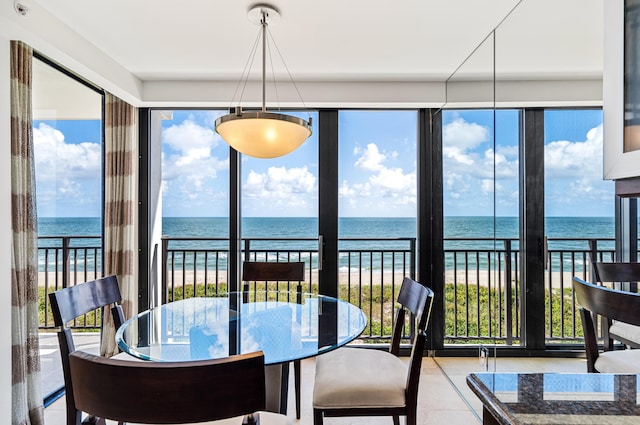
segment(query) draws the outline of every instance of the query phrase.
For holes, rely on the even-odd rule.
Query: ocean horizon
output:
[[[403,268],[404,255],[395,255],[392,260],[383,261],[361,257],[352,259],[346,251],[363,252],[401,250],[408,253],[417,234],[415,218],[363,218],[345,217],[339,219],[339,271],[347,271],[355,267],[375,270],[386,269],[392,262]],[[297,217],[245,217],[242,222],[243,238],[250,241],[250,249],[255,252],[258,260],[266,260],[266,252],[279,251],[279,259],[288,260],[288,252],[298,252],[302,261],[310,261],[312,270],[316,269],[318,218]],[[511,239],[511,249],[519,249],[518,234],[518,217],[506,217],[450,216],[444,218],[444,249],[450,253],[454,250],[473,252],[487,252],[504,250],[503,239]],[[193,255],[184,255],[181,250],[217,251],[218,267],[225,271],[228,246],[228,217],[163,217],[162,235],[171,238],[209,238],[213,240],[171,240],[168,247],[175,252],[170,258],[179,268],[183,260],[189,269],[193,266]],[[598,249],[614,250],[615,225],[613,217],[547,217],[546,222],[546,234],[549,239],[549,250],[586,252],[589,248],[587,239],[598,239]],[[44,217],[38,219],[39,247],[60,247],[62,236],[92,236],[85,238],[72,240],[71,247],[92,247],[86,255],[99,263],[101,255],[101,219],[97,217],[72,218],[68,217]],[[49,250],[49,258],[45,258],[45,250],[39,249],[40,270],[62,260],[50,257],[56,250]],[[452,253],[445,256],[445,267],[448,271],[454,268],[454,262],[464,261],[464,256],[454,258]],[[484,254],[479,257],[478,269],[486,271],[488,258]],[[468,266],[475,267],[475,256],[470,254]],[[352,261],[363,261],[362,265],[353,266]],[[581,266],[582,258],[577,258],[575,262]],[[562,261],[570,261],[569,255]]]
[[[416,218],[394,217],[341,217],[339,221],[339,238],[416,238]],[[445,216],[444,221],[444,238],[518,238],[518,217],[467,216]],[[243,217],[242,222],[243,238],[316,238],[318,233],[318,219],[314,217]],[[547,217],[545,221],[546,235],[550,238],[613,238],[615,234],[614,217]],[[223,238],[228,236],[228,217],[163,217],[162,235],[173,237],[202,237]],[[97,217],[39,217],[38,222],[38,236],[65,236],[78,235],[99,236],[101,232],[101,219]]]

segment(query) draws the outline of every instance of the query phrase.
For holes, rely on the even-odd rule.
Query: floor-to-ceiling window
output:
[[[418,115],[416,110],[344,110],[339,112],[338,128],[339,160],[338,174],[339,210],[338,232],[339,238],[339,295],[369,312],[372,323],[364,332],[372,337],[378,337],[390,334],[391,316],[385,313],[393,310],[393,304],[404,276],[415,277],[417,189],[417,145]]]
[[[166,301],[197,295],[210,295],[227,290],[227,268],[229,229],[229,147],[214,130],[215,119],[227,112],[223,110],[173,110],[169,111],[154,111],[161,126],[161,203],[163,248],[167,264],[162,264],[162,291]]]
[[[526,255],[539,255],[539,251],[521,251],[521,224],[529,218],[520,216],[524,196],[521,192],[521,160],[525,109],[442,110],[442,167],[445,280],[445,344],[493,344],[497,346],[525,347],[524,313],[526,285],[540,284],[526,281],[520,274]],[[334,191],[339,204],[337,222],[340,249],[335,259],[338,266],[338,295],[365,308],[372,323],[385,323],[385,302],[404,276],[415,274],[417,170],[428,165],[417,163],[417,110],[338,110],[336,114],[337,186],[325,186],[324,190]],[[302,260],[308,263],[309,290],[316,291],[319,181],[319,151],[334,148],[319,144],[322,112],[314,115],[314,135],[289,156],[266,160],[242,156],[240,185],[244,259]],[[601,170],[592,171],[594,164],[601,167],[601,158],[593,153],[602,116],[599,110],[549,110],[544,113],[545,149],[544,189],[550,266],[544,277],[545,290],[551,289],[546,313],[536,316],[540,327],[561,326],[547,333],[547,341],[572,339],[574,330],[552,316],[557,309],[573,308],[553,293],[557,285],[570,285],[570,274],[584,269],[584,261],[569,249],[560,254],[552,221],[558,221],[560,205],[575,206],[569,196],[578,195],[582,211],[601,218],[613,213],[613,191],[601,177]],[[188,217],[174,211],[182,207],[192,218],[204,211],[212,217],[229,217],[228,146],[216,136],[211,123],[223,111],[174,111],[163,119],[162,208],[165,217]],[[220,245],[219,256],[207,261],[207,267],[190,253],[184,253],[187,273],[177,266],[166,271],[176,283],[193,269],[194,276],[205,273],[217,283],[222,283],[226,267],[224,246]],[[228,227],[216,227],[210,223],[189,242],[203,244],[202,237],[228,239]],[[371,339],[385,334],[385,325],[376,325],[365,331]],[[592,158],[588,166],[573,167],[566,157],[575,163]],[[178,258],[178,251],[169,251],[167,258]],[[198,125],[196,114],[209,116]],[[194,142],[199,137],[210,142],[201,145]],[[184,237],[185,233],[173,232],[172,237]],[[598,231],[598,237],[607,239],[608,235]],[[195,172],[200,169],[209,170],[202,175]],[[608,247],[603,240],[597,247]],[[565,264],[561,273],[556,266]],[[582,185],[591,181],[598,185]]]
[[[53,328],[54,324],[46,296],[50,292],[102,276],[102,226],[103,194],[102,165],[103,150],[102,119],[103,97],[100,92],[43,60],[35,58],[33,62],[33,129],[38,227],[38,278],[41,303],[40,324],[41,328]],[[43,394],[46,398],[63,386],[63,379],[57,339],[55,333],[48,333],[41,336],[41,359]],[[98,314],[89,314],[80,322],[71,325],[90,330],[78,339],[79,348],[97,348],[98,340],[90,336],[99,330],[100,319]]]
[[[603,180],[603,115],[601,109],[549,109],[544,112],[544,182],[545,234],[547,238],[547,248],[545,288],[546,298],[545,331],[548,342],[566,342],[581,336],[582,330],[576,324],[579,318],[572,296],[571,278],[575,275],[591,281],[590,256],[595,255],[599,260],[614,261],[615,241],[615,191],[613,182]]]
[[[445,343],[491,343],[511,345],[519,344],[518,283],[518,247],[519,191],[518,184],[519,110],[447,110],[442,112],[443,138],[442,158],[443,176],[445,275]]]

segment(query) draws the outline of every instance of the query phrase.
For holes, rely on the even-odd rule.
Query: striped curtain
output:
[[[105,98],[105,168],[104,257],[105,275],[117,275],[123,299],[123,309],[125,318],[130,318],[133,314],[137,314],[137,238],[136,234],[137,222],[137,135],[136,108],[107,92]],[[112,356],[118,352],[115,342],[115,332],[110,312],[105,311],[101,345],[101,355]]]
[[[11,41],[11,183],[12,197],[11,201],[13,238],[12,245],[12,419],[13,425],[44,424],[44,418],[39,351],[38,328],[38,280],[37,226],[31,96],[32,78],[32,48],[20,41]]]

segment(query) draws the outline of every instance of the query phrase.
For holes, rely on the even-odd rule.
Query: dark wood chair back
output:
[[[637,284],[640,280],[640,263],[632,262],[593,262],[594,272],[596,282],[613,288],[615,283],[628,283],[629,287],[627,289],[631,292],[638,292]],[[609,332],[612,323],[611,320],[603,319],[602,324],[602,334],[605,346],[605,350],[609,351],[613,349],[614,340],[618,340],[634,348],[640,348],[640,343],[635,341],[631,341],[619,335]]]
[[[266,409],[264,356],[262,352],[258,352],[211,360],[180,362],[135,362],[111,359],[76,351],[70,355],[70,369],[75,388],[74,399],[78,408],[97,417],[124,422],[165,424],[190,423],[218,420],[252,413]]]
[[[416,328],[411,330],[415,332],[425,331],[430,314],[431,304],[433,297],[433,293],[430,289],[407,277],[404,277],[398,296],[397,302],[400,306],[396,313],[392,335],[392,340],[389,351],[396,355],[399,355],[400,343],[402,338],[406,314],[411,314],[415,320],[414,327]]]
[[[640,263],[634,262],[594,262],[593,264],[596,281],[600,283],[615,282],[622,282],[636,284],[640,281]],[[637,285],[636,290],[632,290],[632,292],[637,292]]]
[[[65,387],[67,411],[67,425],[79,425],[81,421],[81,411],[77,409],[73,400],[74,390],[69,370],[69,355],[76,350],[71,331],[67,325],[73,320],[95,310],[110,307],[116,329],[124,322],[124,316],[120,303],[122,299],[118,281],[116,276],[110,276],[79,284],[53,292],[48,294],[52,310],[55,325],[59,327],[58,335]]]
[[[415,326],[409,363],[406,392],[406,402],[409,410],[417,407],[418,387],[423,356],[426,343],[427,329],[434,295],[433,291],[412,279],[404,277],[397,301],[399,305],[394,323],[390,352],[398,357],[400,350],[400,344],[407,313],[413,316]]]
[[[598,343],[594,315],[602,317],[609,321],[616,320],[626,323],[640,326],[640,294],[621,291],[590,283],[574,276],[573,285],[577,302],[581,306],[580,310],[587,358],[587,366],[588,372],[596,372],[595,363],[599,355]]]
[[[262,282],[296,282],[296,303],[301,301],[302,283],[305,278],[305,262],[258,262],[244,261],[242,269],[242,276],[244,297],[244,301],[248,302],[249,286],[249,282],[253,281]],[[295,392],[296,414],[297,419],[300,419],[301,411],[301,400],[300,396],[301,388],[301,364],[298,359],[294,362],[294,378]],[[288,376],[288,366],[285,374],[284,379]],[[286,397],[286,393],[282,396]]]
[[[257,281],[294,282],[301,283],[305,278],[305,262],[252,262],[244,261],[242,277],[243,282]]]

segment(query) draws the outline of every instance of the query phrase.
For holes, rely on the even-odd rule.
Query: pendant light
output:
[[[279,13],[273,6],[262,4],[251,7],[248,18],[261,26],[262,50],[262,109],[258,111],[242,111],[241,107],[236,107],[234,112],[218,118],[215,122],[215,130],[230,146],[243,154],[258,158],[274,158],[288,154],[300,146],[312,134],[311,119],[307,121],[297,117],[274,112],[267,112],[266,107],[266,48],[268,19],[279,19]]]

